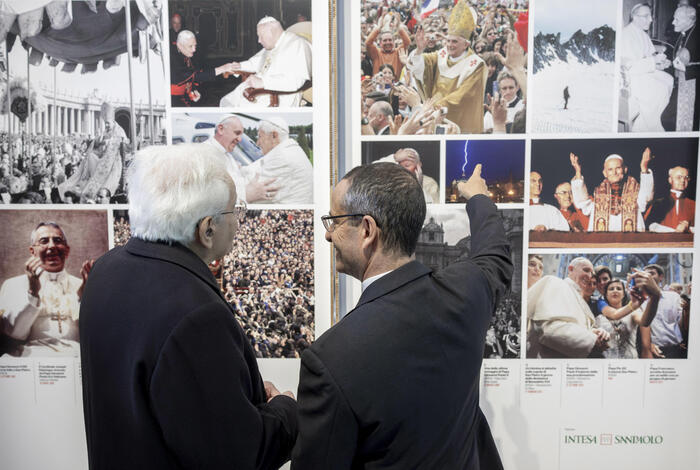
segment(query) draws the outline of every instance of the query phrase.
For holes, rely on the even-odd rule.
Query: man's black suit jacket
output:
[[[509,245],[495,205],[485,196],[473,196],[467,206],[471,229],[471,253],[468,259],[460,259],[436,274],[417,261],[409,262],[372,283],[363,293],[355,309],[316,341],[302,356],[299,392],[299,434],[292,458],[292,469],[371,469],[496,469],[503,468],[488,425],[479,407],[479,378],[486,333],[496,301],[509,284],[513,269]]]
[[[84,411],[90,469],[129,469],[232,468],[239,469],[276,468],[289,458],[297,431],[296,402],[285,396],[276,397],[268,403],[253,351],[205,263],[184,246],[148,242],[133,237],[125,247],[113,249],[97,261],[91,271],[81,303],[80,322]]]

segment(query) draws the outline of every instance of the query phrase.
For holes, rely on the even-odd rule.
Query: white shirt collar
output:
[[[373,276],[362,281],[362,292],[363,292],[375,281],[388,274],[392,272],[394,270],[391,270],[386,272]]]
[[[53,272],[43,271],[40,275],[40,279],[45,280],[53,281],[55,282],[59,282],[64,280],[66,276],[66,274],[65,270],[63,270],[59,272]]]

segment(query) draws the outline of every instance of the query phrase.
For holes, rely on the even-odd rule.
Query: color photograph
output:
[[[465,199],[460,196],[456,186],[459,181],[468,179],[473,172],[476,164],[482,164],[481,176],[486,180],[489,196],[494,203],[522,203],[524,199],[524,182],[525,140],[472,140],[458,141],[448,140],[446,144],[446,180],[445,189],[446,193],[445,202],[450,203],[466,203]]]
[[[79,356],[79,309],[82,293],[94,261],[108,250],[107,212],[103,210],[2,210],[0,214],[0,226],[4,228],[0,233],[0,273],[0,353],[19,357],[38,356]]]
[[[527,90],[528,2],[513,0],[479,3],[462,0],[451,2],[378,2],[371,0],[362,0],[361,5],[361,63],[362,135],[525,133],[525,105]]]
[[[594,247],[599,246],[632,247],[647,246],[651,248],[660,246],[693,247],[697,167],[698,138],[636,138],[632,139],[594,139],[536,140],[532,141],[530,184],[530,203],[527,209],[530,234],[530,247]]]
[[[311,1],[240,0],[223,2],[214,0],[169,0],[170,83],[171,103],[172,107],[217,107],[252,108],[312,106],[312,44]]]
[[[375,142],[362,142],[362,163],[391,162],[398,164],[415,174],[422,188],[427,203],[440,203],[440,190],[439,186],[440,166],[440,143],[436,141]]]
[[[527,321],[527,358],[559,358],[656,359],[687,358],[693,254],[689,253],[629,254],[530,254],[528,261]]]

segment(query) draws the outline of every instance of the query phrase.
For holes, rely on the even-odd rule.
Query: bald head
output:
[[[368,113],[368,118],[375,132],[376,133],[388,125],[393,116],[393,111],[391,105],[384,101],[377,101],[370,106]]]

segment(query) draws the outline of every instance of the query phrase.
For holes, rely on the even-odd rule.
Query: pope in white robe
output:
[[[661,114],[668,104],[673,88],[673,76],[659,69],[668,61],[662,53],[657,51],[652,42],[647,31],[651,22],[651,13],[648,7],[644,5],[640,5],[632,10],[632,21],[621,30],[620,41],[621,66],[628,77],[631,95],[632,115],[639,113],[632,125],[632,131],[664,131],[661,121]]]
[[[257,30],[259,41],[263,46],[261,50],[249,59],[239,63],[233,62],[234,67],[243,72],[250,72],[254,74],[237,86],[234,90],[223,97],[220,102],[220,107],[270,107],[270,97],[266,94],[257,95],[254,102],[249,101],[242,93],[248,88],[263,88],[267,90],[286,92],[293,92],[300,89],[306,81],[312,79],[312,53],[311,44],[304,38],[294,33],[283,30],[279,22],[273,18],[265,17],[258,24]],[[302,99],[302,92],[279,95],[279,107],[296,107],[301,105]]]

